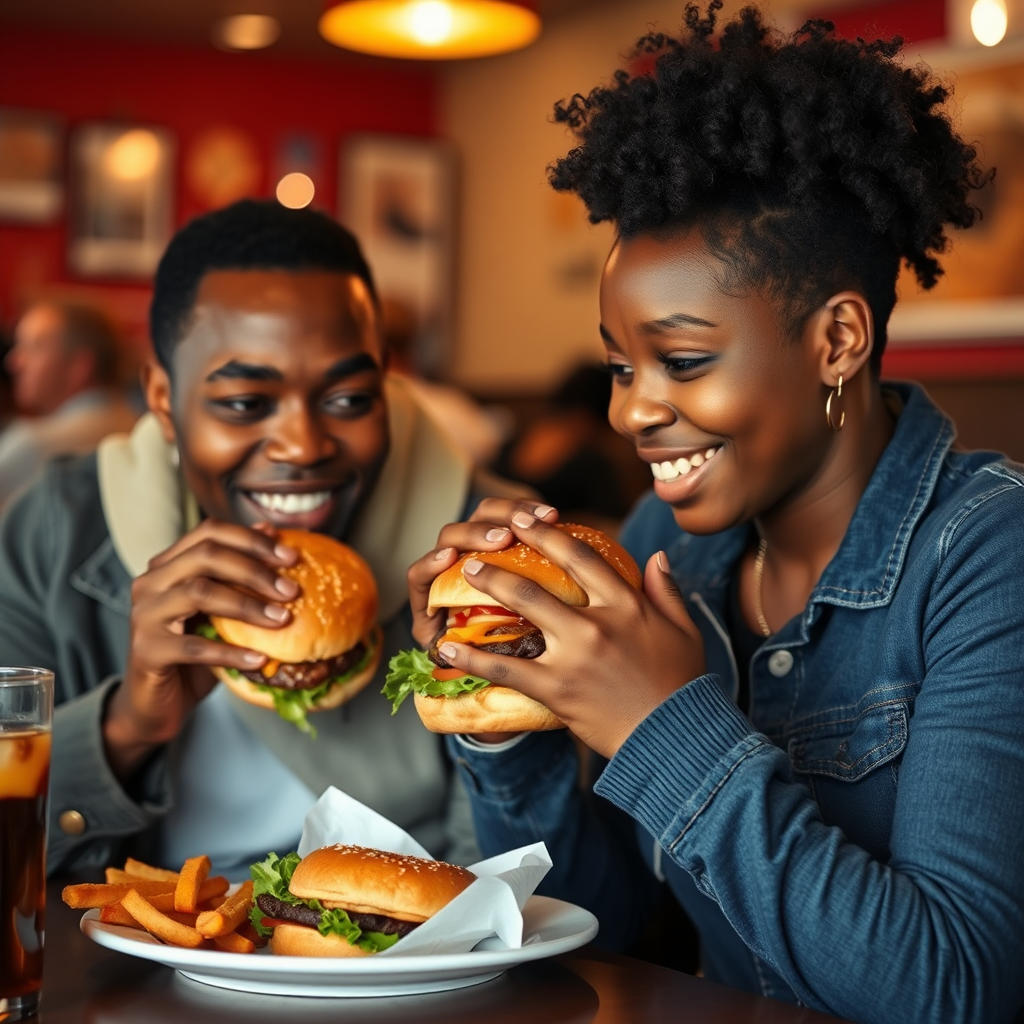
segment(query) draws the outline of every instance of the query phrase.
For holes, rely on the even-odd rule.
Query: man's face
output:
[[[77,368],[78,357],[81,353],[70,351],[62,336],[63,326],[60,310],[47,306],[37,306],[26,313],[19,322],[14,332],[14,343],[6,358],[6,364],[12,378],[14,402],[21,411],[37,414],[47,414],[54,411],[77,390],[73,377]]]
[[[189,327],[174,351],[171,379],[154,369],[147,388],[150,404],[179,448],[183,478],[207,516],[246,525],[263,522],[345,536],[353,517],[375,485],[389,445],[387,412],[383,395],[383,359],[376,311],[366,284],[355,275],[325,271],[213,271],[202,279]]]

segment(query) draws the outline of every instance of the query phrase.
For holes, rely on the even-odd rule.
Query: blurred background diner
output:
[[[463,33],[462,0],[408,0],[404,32],[389,34],[352,16],[355,5],[314,0],[0,0],[0,340],[10,344],[0,379],[0,502],[49,456],[92,446],[104,430],[124,429],[138,410],[132,376],[148,348],[147,317],[151,275],[172,231],[193,217],[247,196],[272,197],[293,208],[311,205],[337,217],[359,235],[378,281],[394,371],[416,381],[424,400],[473,460],[529,483],[558,507],[613,528],[650,482],[628,447],[602,420],[607,383],[599,370],[598,283],[612,228],[589,224],[577,198],[550,190],[545,167],[568,146],[565,132],[550,119],[552,104],[623,66],[622,44],[652,27],[675,31],[685,0],[507,0],[485,39]],[[1024,0],[773,0],[762,4],[781,27],[793,29],[809,17],[828,17],[845,37],[903,35],[907,62],[925,61],[956,85],[955,116],[999,174],[979,200],[984,221],[951,246],[942,282],[927,296],[906,276],[883,365],[884,375],[919,380],[956,421],[963,446],[996,448],[1024,460],[1024,50]],[[44,443],[45,428],[88,408],[94,423],[59,432],[63,438]]]
[[[550,121],[551,103],[620,66],[623,43],[650,26],[675,29],[683,0],[508,0],[504,17],[483,40],[465,36],[455,0],[409,0],[408,35],[389,37],[351,18],[353,5],[312,0],[183,0],[132,5],[121,0],[1,0],[0,5],[0,339],[64,308],[92,309],[117,332],[116,373],[103,385],[127,388],[146,349],[149,277],[172,231],[193,216],[246,196],[275,196],[287,206],[314,205],[340,218],[360,236],[380,284],[395,371],[410,377],[471,459],[529,482],[550,500],[606,522],[618,520],[648,483],[625,445],[598,418],[600,381],[588,367],[600,360],[596,290],[611,228],[590,225],[578,200],[549,189],[544,168],[567,145],[563,130]],[[951,247],[941,285],[926,296],[906,277],[883,369],[887,375],[920,380],[955,419],[967,447],[994,447],[1024,459],[1024,160],[1024,4],[1016,0],[772,0],[769,9],[781,27],[794,28],[807,17],[829,17],[844,36],[902,34],[908,61],[923,59],[955,81],[958,117],[998,172],[994,186],[979,198],[985,221]],[[55,411],[19,401],[17,383],[1,412],[9,436]]]

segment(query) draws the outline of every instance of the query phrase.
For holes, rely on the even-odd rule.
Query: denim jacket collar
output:
[[[945,458],[955,438],[955,427],[916,384],[886,382],[885,388],[894,392],[904,404],[894,432],[855,511],[839,549],[823,573],[808,602],[806,620],[813,616],[815,604],[825,603],[852,608],[870,608],[885,605],[891,600],[916,526],[934,494]],[[669,553],[671,563],[692,590],[708,595],[716,606],[723,598],[730,572],[748,543],[752,526],[744,525],[708,537],[681,536]]]

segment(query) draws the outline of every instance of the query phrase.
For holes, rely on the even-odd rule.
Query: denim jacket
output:
[[[605,768],[594,789],[604,800],[579,792],[573,747],[564,734],[537,734],[490,752],[458,739],[450,742],[471,793],[479,839],[485,855],[541,837],[549,844],[556,864],[544,891],[588,905],[599,915],[606,944],[626,943],[658,897],[655,876],[665,880],[699,927],[707,978],[861,1021],[1006,1022],[1024,1003],[1024,470],[994,454],[954,451],[954,428],[918,387],[892,385],[904,404],[893,438],[883,453],[840,546],[800,615],[764,641],[751,660],[749,716],[736,709],[737,671],[725,623],[729,578],[750,538],[748,526],[705,537],[683,535],[654,495],[640,503],[624,530],[623,541],[640,563],[663,547],[706,647],[707,673],[680,688],[643,721]],[[636,822],[622,829],[622,811]]]

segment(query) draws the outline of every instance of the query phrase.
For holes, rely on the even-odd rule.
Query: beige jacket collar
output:
[[[386,386],[392,445],[377,485],[347,540],[369,562],[379,585],[381,622],[392,618],[407,601],[406,571],[409,564],[434,546],[440,527],[461,517],[470,489],[471,468],[467,460],[419,406],[399,377],[389,377]],[[172,447],[164,440],[156,417],[149,413],[141,419],[131,434],[110,436],[100,444],[97,454],[99,481],[103,510],[116,553],[133,578],[146,572],[150,559],[165,550],[199,522],[200,513],[172,461]]]

